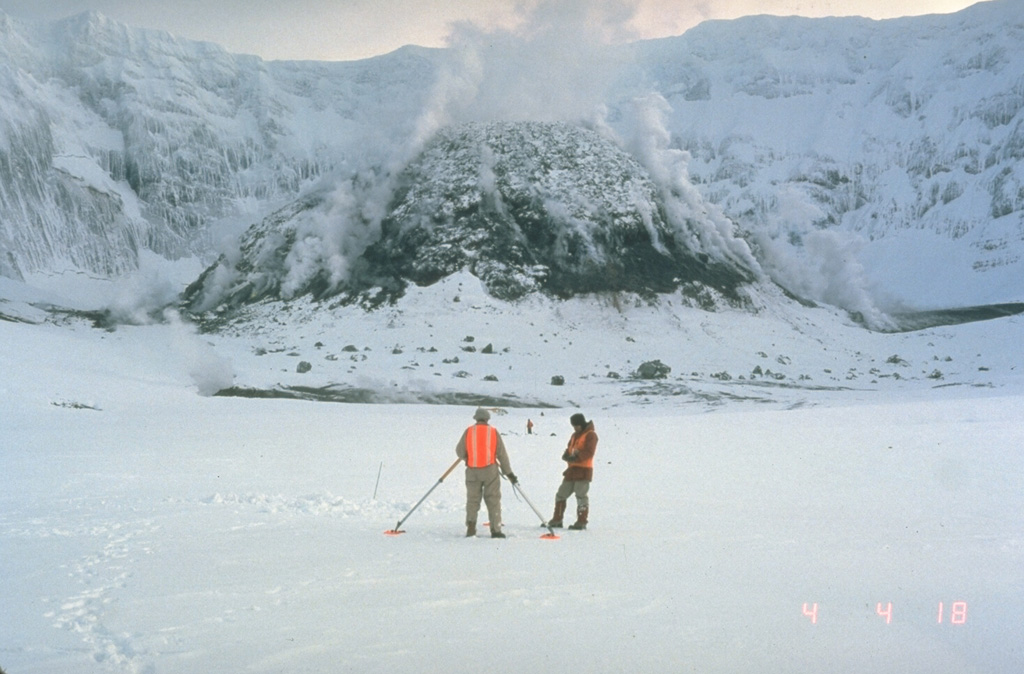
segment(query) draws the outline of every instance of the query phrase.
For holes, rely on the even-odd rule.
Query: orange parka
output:
[[[580,431],[573,434],[570,439],[566,450],[562,457],[569,465],[563,473],[564,479],[570,481],[591,481],[593,476],[593,465],[598,441],[598,437],[594,429],[592,420]]]

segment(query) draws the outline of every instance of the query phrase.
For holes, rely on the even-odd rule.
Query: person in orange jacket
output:
[[[575,495],[577,506],[577,521],[568,528],[574,530],[585,530],[587,525],[589,514],[589,498],[588,494],[593,475],[593,461],[597,446],[598,438],[592,421],[587,421],[583,414],[575,413],[569,418],[574,431],[562,458],[568,465],[563,474],[563,481],[556,493],[554,514],[546,526],[561,529],[569,495]]]
[[[491,538],[506,538],[502,530],[500,475],[504,474],[512,484],[517,484],[517,479],[511,468],[506,448],[498,431],[487,423],[491,415],[486,409],[478,408],[474,414],[475,424],[466,429],[456,447],[456,454],[466,462],[465,482],[467,490],[466,513],[467,537],[475,537],[477,519],[482,497],[488,512]]]

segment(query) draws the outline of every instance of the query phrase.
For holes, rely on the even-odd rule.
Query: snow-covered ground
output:
[[[403,166],[438,125],[478,119],[590,119],[595,108],[663,183],[736,218],[770,276],[797,294],[863,314],[1022,301],[1019,20],[1016,0],[995,0],[953,16],[886,22],[758,18],[707,24],[684,37],[641,44],[621,86],[607,81],[607,64],[571,49],[572,78],[609,92],[579,91],[538,74],[561,70],[545,41],[480,32],[450,54],[411,48],[356,64],[272,64],[116,25],[93,13],[46,28],[5,22],[0,48],[10,62],[0,101],[13,159],[5,187],[12,230],[0,268],[0,294],[0,669],[9,674],[309,672],[1019,672],[1024,669],[1024,411],[1023,316],[894,334],[866,331],[837,309],[803,307],[762,287],[749,311],[701,312],[674,296],[651,303],[620,293],[556,303],[533,296],[513,305],[493,301],[464,273],[374,312],[304,301],[249,306],[203,333],[171,311],[155,317],[209,262],[172,263],[136,247],[141,240],[166,254],[234,252],[230,237],[334,170],[388,176],[379,166]],[[438,485],[477,403],[491,407],[526,495],[549,516],[572,412],[592,417],[600,436],[589,530],[546,541],[531,506],[504,486],[506,540],[465,539],[461,469]],[[337,205],[386,206],[392,191],[341,181]],[[332,260],[347,220],[332,214],[313,254],[289,261]],[[161,177],[148,188],[159,224],[146,221],[128,173]],[[75,68],[68,47],[101,59],[86,72]],[[436,484],[399,536],[384,536]],[[642,365],[668,367],[665,379],[636,378]],[[553,81],[565,100],[537,93]],[[198,212],[210,229],[189,229]],[[140,268],[114,284],[105,277]]]
[[[86,672],[667,672],[1011,672],[1024,670],[1024,379],[1020,354],[1021,316],[897,335],[870,333],[833,312],[768,303],[759,316],[644,305],[619,296],[554,305],[537,299],[510,307],[488,300],[470,277],[454,277],[375,314],[305,305],[254,308],[252,321],[204,336],[179,321],[103,330],[78,317],[49,315],[26,302],[40,297],[5,281],[0,312],[29,322],[0,321],[0,481],[0,665],[8,674]],[[504,484],[505,540],[464,539],[462,470],[455,470],[403,524],[403,536],[384,536],[445,472],[475,405],[428,405],[415,398],[460,391],[503,400],[492,420],[504,436],[525,494],[549,517],[572,412],[585,412],[600,433],[589,529],[543,541],[537,515]],[[230,384],[247,389],[363,389],[403,403],[354,404],[200,395]],[[631,376],[640,363],[657,359],[673,368],[666,380],[638,381]]]

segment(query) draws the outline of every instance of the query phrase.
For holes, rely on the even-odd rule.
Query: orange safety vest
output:
[[[480,468],[489,466],[495,463],[498,443],[498,435],[496,429],[486,424],[475,424],[466,430],[466,449],[467,453],[466,462],[467,466],[473,468]]]
[[[570,440],[569,453],[582,449],[586,436],[594,431],[587,430],[574,437]],[[579,466],[577,467],[593,468],[593,454],[589,458],[573,462],[568,464],[570,467]]]

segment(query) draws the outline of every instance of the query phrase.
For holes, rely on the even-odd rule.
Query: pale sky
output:
[[[515,30],[541,4],[545,14],[586,14],[590,23],[596,22],[609,42],[678,35],[706,19],[730,19],[753,14],[821,16],[863,16],[876,19],[954,12],[974,4],[978,0],[0,0],[0,10],[15,18],[53,20],[93,9],[112,19],[132,26],[165,30],[181,38],[214,42],[234,53],[255,54],[265,59],[354,60],[385,53],[407,44],[444,47],[455,23],[470,22],[482,31]]]

